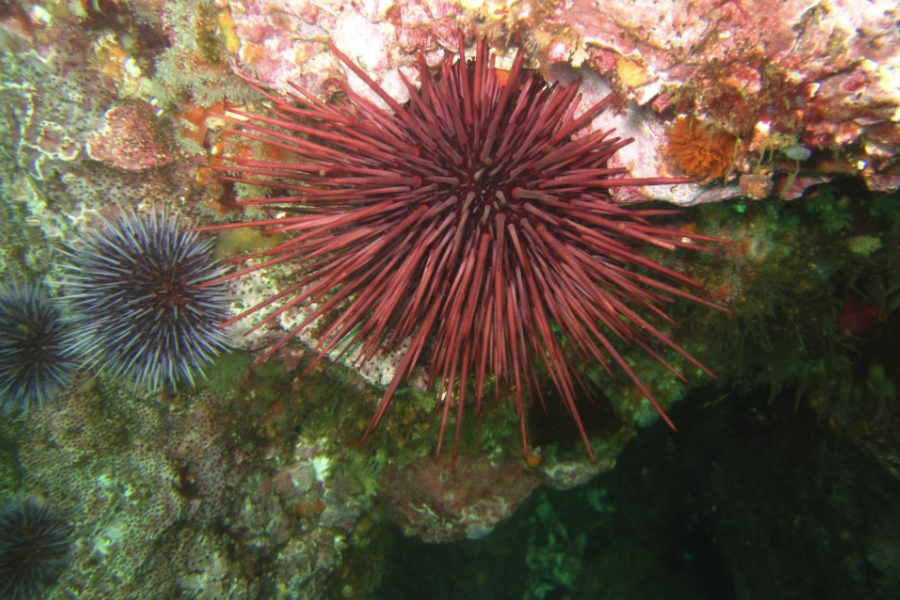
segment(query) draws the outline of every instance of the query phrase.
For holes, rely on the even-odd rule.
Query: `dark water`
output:
[[[638,437],[626,450],[615,469],[583,487],[566,492],[541,490],[491,535],[481,540],[436,546],[398,537],[377,597],[398,599],[619,599],[640,598],[700,600],[900,598],[900,483],[881,468],[869,454],[826,426],[809,410],[794,411],[792,399],[785,397],[769,402],[767,393],[729,398],[705,408],[702,395],[718,393],[710,389],[697,393],[672,412],[681,429],[677,434],[658,424]]]

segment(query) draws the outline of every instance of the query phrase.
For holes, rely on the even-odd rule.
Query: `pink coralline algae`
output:
[[[243,0],[228,3],[238,43],[237,66],[241,73],[272,90],[283,93],[293,90],[292,83],[318,96],[337,89],[329,84],[334,77],[345,79],[344,69],[321,42],[333,41],[335,45],[344,49],[354,62],[361,65],[374,80],[400,102],[408,101],[408,92],[399,73],[415,78],[416,52],[425,52],[430,65],[437,64],[442,56],[441,42],[455,40],[459,4],[440,0],[389,2],[367,1],[350,3],[334,0],[315,2],[307,0]],[[356,91],[376,102],[380,102],[360,80],[350,81]]]
[[[130,171],[141,171],[167,165],[176,160],[171,150],[172,146],[159,129],[152,112],[152,107],[145,103],[135,103],[111,107],[105,114],[102,126],[91,134],[85,144],[88,156],[93,159],[111,166]]]
[[[615,124],[598,117],[593,129],[615,127],[621,135],[635,137],[637,142],[619,156],[620,164],[638,177],[653,173],[679,175],[665,155],[663,134],[678,114],[695,117],[738,138],[731,181],[718,186],[614,190],[615,200],[625,203],[655,198],[681,204],[721,200],[741,193],[735,180],[743,174],[760,175],[760,158],[766,158],[764,173],[775,191],[785,183],[774,180],[780,172],[860,173],[874,190],[900,186],[895,148],[900,147],[900,34],[896,26],[899,10],[892,0],[818,2],[814,0],[741,0],[725,3],[712,0],[611,0],[603,3],[575,0],[552,6],[529,2],[515,8],[494,2],[422,0],[345,3],[330,1],[313,3],[306,0],[253,0],[229,3],[237,49],[232,68],[276,94],[288,93],[293,83],[319,97],[328,97],[346,79],[355,92],[381,105],[359,78],[349,75],[324,48],[329,40],[341,49],[400,104],[409,98],[401,73],[417,84],[414,55],[423,52],[430,67],[439,63],[461,27],[467,35],[483,31],[496,47],[526,45],[531,60],[542,65],[548,78],[567,82],[580,75],[585,108],[612,89],[641,106],[616,116]],[[801,166],[782,151],[796,147],[824,151]],[[837,146],[841,149],[839,164],[821,160]]]
[[[797,141],[812,149],[857,144],[846,160],[869,180],[895,162],[900,135],[900,9],[893,0],[849,1],[787,0],[775,3],[765,0],[744,0],[724,3],[712,0],[661,0],[652,3],[635,0],[615,0],[601,4],[578,0],[569,11],[553,17],[579,35],[594,69],[614,80],[618,88],[638,102],[705,114],[745,139],[753,138],[753,151],[779,150]],[[625,62],[634,68],[623,69]]]

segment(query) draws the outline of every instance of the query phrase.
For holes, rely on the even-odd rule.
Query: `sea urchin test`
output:
[[[236,111],[228,115],[243,137],[258,141],[287,158],[280,162],[228,156],[220,167],[224,180],[275,188],[275,196],[238,202],[282,212],[276,218],[206,228],[262,227],[266,233],[286,235],[286,241],[252,256],[260,262],[204,284],[211,285],[277,264],[296,264],[295,280],[286,288],[228,321],[227,325],[284,300],[254,327],[262,327],[297,305],[316,306],[259,360],[263,361],[321,317],[330,315],[316,345],[317,360],[334,349],[356,348],[359,364],[403,347],[402,357],[364,436],[368,436],[380,422],[397,390],[419,366],[424,368],[429,385],[436,388],[441,421],[438,452],[451,414],[455,412],[454,461],[465,409],[471,405],[479,415],[487,381],[512,394],[520,420],[523,450],[527,456],[526,400],[535,388],[535,369],[545,370],[578,428],[588,453],[593,456],[575,401],[579,381],[573,361],[596,361],[610,373],[616,364],[672,425],[648,388],[628,364],[612,340],[627,342],[669,366],[654,347],[668,347],[702,370],[707,370],[644,316],[670,320],[658,306],[675,296],[718,307],[699,282],[641,256],[640,246],[709,250],[696,242],[716,240],[652,225],[652,218],[674,211],[622,208],[611,201],[610,187],[682,183],[689,179],[633,178],[610,163],[617,150],[633,141],[614,137],[613,131],[588,131],[590,122],[608,103],[608,97],[576,117],[579,83],[549,84],[536,72],[524,69],[524,50],[520,49],[508,74],[497,71],[484,39],[478,42],[474,56],[466,59],[461,38],[458,57],[449,57],[434,75],[419,56],[420,88],[405,80],[412,99],[402,106],[333,45],[330,50],[389,107],[384,110],[343,84],[343,100],[328,105],[295,85],[294,104],[262,92],[274,105],[270,116]]]
[[[226,272],[213,255],[213,241],[201,239],[197,233],[183,231],[186,224],[173,214],[154,209],[144,214],[127,210],[116,212],[66,250],[69,260],[66,265],[66,299],[79,317],[72,354],[82,358],[88,368],[94,368],[125,380],[134,387],[154,390],[183,381],[193,384],[195,378],[212,359],[228,346],[226,336],[217,326],[227,315],[230,297],[224,284],[199,286],[221,276]]]

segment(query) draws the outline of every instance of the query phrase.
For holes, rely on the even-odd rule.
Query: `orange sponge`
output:
[[[704,179],[722,177],[732,164],[737,139],[730,133],[705,126],[693,118],[679,118],[667,132],[668,141],[666,152],[683,172],[693,177]]]

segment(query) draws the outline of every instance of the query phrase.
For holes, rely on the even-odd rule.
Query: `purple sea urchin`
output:
[[[48,589],[54,585],[66,566],[69,549],[69,533],[67,524],[44,503],[34,499],[11,501],[0,513],[0,598],[7,600],[32,600],[40,597]]]
[[[157,389],[164,384],[184,380],[191,384],[207,363],[228,345],[224,334],[217,326],[228,314],[229,299],[225,284],[209,282],[222,277],[225,271],[213,255],[212,241],[200,239],[197,233],[180,231],[184,225],[173,215],[154,210],[146,214],[125,211],[105,220],[101,227],[84,235],[80,243],[67,249],[68,258],[66,283],[67,299],[78,316],[80,322],[72,352],[85,360],[86,365],[128,380],[135,386]]]
[[[60,312],[51,302],[41,287],[33,285],[14,285],[0,291],[0,410],[7,411],[17,409],[26,411],[33,406],[40,406],[57,391],[65,387],[70,380],[75,367],[74,361],[67,357],[66,348],[71,342],[71,336],[62,320]]]
[[[612,341],[617,339],[642,349],[674,371],[653,346],[668,347],[702,370],[707,370],[652,324],[647,315],[672,321],[658,306],[677,296],[716,307],[698,282],[639,255],[639,245],[705,250],[694,242],[711,239],[653,226],[650,219],[673,211],[621,208],[610,201],[610,187],[680,183],[687,179],[634,179],[609,163],[615,152],[633,140],[612,137],[612,131],[583,131],[608,102],[608,97],[576,117],[579,83],[547,85],[538,74],[524,71],[524,52],[520,50],[506,79],[499,77],[483,40],[478,43],[474,58],[445,61],[435,78],[420,57],[420,90],[407,81],[411,102],[402,107],[336,47],[330,49],[392,109],[385,111],[343,85],[345,99],[329,106],[297,86],[296,106],[264,93],[273,104],[273,116],[231,112],[240,134],[297,157],[280,163],[232,157],[223,167],[223,179],[279,189],[277,196],[238,203],[284,211],[278,218],[213,228],[258,226],[291,238],[255,256],[264,261],[212,281],[210,285],[276,264],[297,263],[295,283],[227,322],[234,322],[286,298],[284,305],[268,314],[255,328],[268,324],[295,305],[310,304],[309,314],[259,360],[264,360],[317,319],[337,313],[322,330],[316,361],[332,349],[357,349],[360,364],[405,345],[403,357],[364,436],[368,436],[383,417],[397,389],[421,363],[431,385],[437,384],[441,421],[438,453],[451,410],[455,409],[455,458],[465,405],[472,404],[479,415],[485,385],[491,381],[514,394],[526,456],[525,401],[531,391],[539,391],[534,368],[542,364],[578,428],[589,454],[593,454],[575,402],[580,381],[572,362],[596,361],[610,372],[615,364],[637,385],[668,423],[668,418]]]

